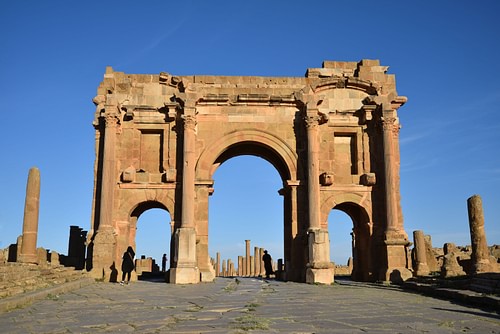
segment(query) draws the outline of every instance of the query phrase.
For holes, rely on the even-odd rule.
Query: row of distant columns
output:
[[[231,259],[223,260],[221,262],[221,256],[219,252],[217,253],[214,265],[216,276],[220,276],[224,277],[229,276],[256,277],[265,275],[264,263],[262,259],[264,252],[264,248],[254,247],[254,255],[251,255],[251,251],[250,240],[245,240],[245,256],[238,256],[237,267]],[[277,267],[274,264],[273,267]]]

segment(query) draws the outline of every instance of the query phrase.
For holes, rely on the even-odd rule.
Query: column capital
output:
[[[182,115],[182,118],[184,122],[184,129],[186,129],[195,130],[197,123],[196,116],[192,115]]]
[[[309,109],[305,116],[304,117],[304,122],[306,126],[307,129],[312,128],[325,123],[328,121],[328,115],[321,113],[316,109],[315,108],[313,112],[309,112]]]

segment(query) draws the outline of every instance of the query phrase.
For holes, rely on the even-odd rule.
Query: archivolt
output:
[[[251,154],[259,156],[267,160],[276,167],[281,176],[285,180],[294,180],[297,176],[297,155],[287,143],[281,139],[267,132],[251,129],[235,131],[224,136],[212,143],[207,143],[206,148],[199,157],[196,167],[196,178],[199,180],[210,180],[215,170],[211,167],[217,162],[221,163],[230,158],[238,155],[247,154]],[[245,150],[235,150],[231,153],[231,148],[243,146]]]

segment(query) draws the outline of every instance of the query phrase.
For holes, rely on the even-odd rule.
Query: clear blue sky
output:
[[[466,201],[473,193],[482,195],[488,244],[500,243],[500,39],[500,1],[312,1],[0,1],[0,94],[1,98],[0,183],[0,248],[5,248],[21,234],[27,174],[31,166],[40,167],[42,182],[38,245],[67,254],[69,226],[74,224],[89,230],[93,183],[94,131],[92,124],[95,108],[91,101],[108,65],[127,73],[157,73],[164,71],[177,75],[200,74],[228,75],[303,76],[307,68],[320,67],[323,60],[358,61],[362,59],[379,59],[396,77],[398,93],[410,99],[399,111],[401,122],[401,188],[405,227],[410,237],[413,230],[420,229],[432,236],[434,245],[439,246],[448,241],[463,245],[470,243]],[[275,259],[283,255],[281,196],[276,193],[282,184],[275,169],[262,159],[241,157],[229,160],[215,173],[215,192],[210,201],[210,254],[220,250],[225,258],[244,254],[244,239],[252,239],[252,244],[268,248]],[[158,258],[167,250],[170,216],[165,212],[150,211],[139,219],[137,252]],[[345,216],[332,214],[329,219],[334,261],[344,263],[349,255],[351,221]]]

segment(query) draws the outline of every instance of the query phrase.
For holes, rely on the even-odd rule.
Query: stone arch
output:
[[[353,279],[361,281],[368,281],[373,280],[373,266],[371,256],[372,238],[373,232],[372,227],[370,207],[366,202],[366,195],[355,193],[344,193],[330,196],[322,205],[322,218],[326,228],[328,227],[328,215],[330,211],[334,209],[342,211],[350,217],[353,223],[353,271],[352,275]]]
[[[212,176],[219,164],[231,157],[248,154],[260,156],[270,162],[278,171],[283,180],[295,180],[297,176],[297,156],[292,148],[283,140],[269,133],[262,131],[250,129],[235,131],[224,136],[212,143],[207,145],[207,149],[203,151],[196,165],[196,179],[209,180]],[[236,154],[233,150],[237,145],[238,153]]]
[[[144,191],[139,192],[135,191],[125,198],[127,199],[121,203],[119,211],[122,215],[121,219],[127,219],[130,217],[138,217],[140,214],[148,209],[157,208],[166,209],[174,220],[174,210],[175,206],[174,201],[167,193],[166,191],[161,191],[153,189],[144,189]]]
[[[120,259],[121,251],[130,245],[135,249],[136,229],[137,222],[141,214],[150,209],[162,209],[168,212],[172,220],[174,220],[174,200],[166,193],[168,192],[155,189],[144,189],[144,191],[132,191],[129,195],[124,197],[125,199],[120,205],[118,212],[120,216],[116,220],[116,229],[119,231],[117,241],[118,245],[116,257]]]

